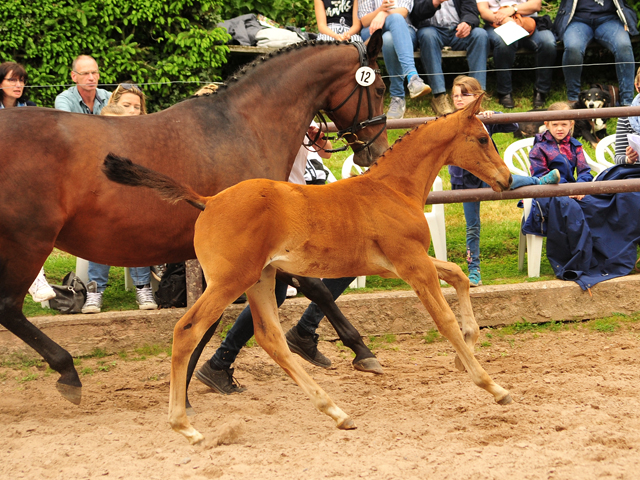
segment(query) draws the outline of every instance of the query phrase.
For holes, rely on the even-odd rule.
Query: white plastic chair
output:
[[[601,164],[607,166],[607,168],[615,164],[615,139],[616,135],[612,134],[604,138],[597,144],[596,151],[596,161]]]
[[[442,204],[437,204],[432,206],[431,212],[425,212],[425,217],[428,223],[431,234],[432,241],[436,258],[440,260],[447,261],[446,235],[444,205]],[[353,169],[359,174],[363,173],[366,169],[353,163],[353,155],[350,155],[343,164],[342,171],[342,178],[349,178],[352,174]],[[364,288],[365,284],[365,277],[358,277],[350,286],[352,288]],[[432,187],[432,191],[442,191],[443,189],[441,177],[437,176]]]
[[[523,270],[524,264],[525,252],[528,253],[527,264],[529,277],[539,277],[543,240],[543,236],[531,235],[524,235],[521,229],[530,213],[533,199],[529,198],[523,200],[524,209],[519,236],[518,257],[518,269]],[[511,173],[526,176],[530,176],[530,169],[529,154],[534,142],[534,138],[530,137],[515,142],[507,147],[504,153],[504,160]]]

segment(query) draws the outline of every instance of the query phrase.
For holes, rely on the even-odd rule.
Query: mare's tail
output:
[[[177,182],[171,178],[165,175],[142,166],[135,164],[129,159],[109,153],[105,158],[102,170],[110,180],[120,184],[131,186],[141,186],[150,188],[156,191],[160,197],[169,202],[174,204],[182,200],[201,210],[205,211],[206,197],[201,196],[188,187]]]

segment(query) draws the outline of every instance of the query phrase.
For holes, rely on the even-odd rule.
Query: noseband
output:
[[[325,112],[331,114],[337,111],[346,104],[355,93],[359,90],[357,109],[351,126],[345,129],[339,130],[334,138],[327,137],[330,141],[343,140],[347,143],[342,147],[334,149],[324,150],[327,152],[332,153],[346,150],[349,146],[360,145],[363,149],[369,146],[380,136],[386,125],[386,114],[372,117],[372,103],[371,99],[370,86],[364,86],[357,82],[355,87],[345,100],[333,109],[326,109]],[[358,139],[357,132],[358,132],[370,126],[379,124],[383,125],[374,137],[366,143]],[[364,67],[368,66],[368,57],[366,47],[363,42],[352,42],[351,44],[358,49],[360,66]],[[361,122],[358,122],[364,91],[366,91],[368,108],[368,119]],[[351,142],[347,137],[348,136],[355,137]],[[374,70],[375,74],[380,74],[380,70]],[[311,144],[316,144],[314,139]],[[326,121],[323,122],[326,127]]]

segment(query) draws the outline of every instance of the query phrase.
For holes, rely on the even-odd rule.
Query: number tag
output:
[[[367,87],[373,84],[375,80],[375,73],[373,69],[367,66],[362,66],[357,70],[356,75],[356,80],[358,84],[362,86]]]

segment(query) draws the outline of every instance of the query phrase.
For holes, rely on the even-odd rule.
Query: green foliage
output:
[[[93,1],[55,0],[7,0],[0,11],[0,60],[17,62],[25,65],[31,86],[47,86],[32,89],[28,95],[40,106],[53,107],[55,96],[71,84],[70,73],[73,59],[80,54],[90,54],[97,60],[101,71],[100,84],[115,84],[131,80],[141,85],[148,97],[148,110],[153,111],[166,108],[196,91],[197,85],[171,82],[211,82],[218,78],[218,69],[226,61],[228,33],[214,26],[220,21],[219,12],[221,0],[175,0],[169,3],[162,0],[99,0]]]
[[[316,24],[314,6],[312,0],[226,0],[223,5],[221,11],[222,18],[226,20],[237,16],[249,13],[261,14],[276,22],[283,26],[311,27],[315,30]]]

